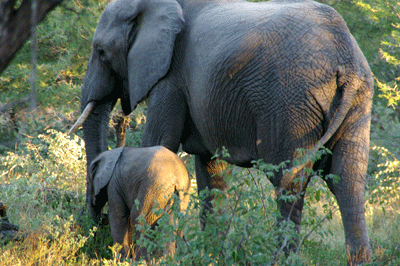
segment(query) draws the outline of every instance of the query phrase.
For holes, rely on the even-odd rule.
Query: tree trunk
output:
[[[32,0],[23,0],[18,8],[15,8],[16,0],[1,0],[0,5],[0,73],[5,69],[16,53],[30,36],[31,32],[31,14]],[[39,23],[45,18],[46,14],[60,4],[64,0],[36,0],[37,7],[36,16],[36,22]]]
[[[124,147],[126,142],[126,133],[127,127],[130,121],[129,117],[125,116],[122,112],[113,117],[114,126],[116,133],[117,143],[116,148],[120,147]]]

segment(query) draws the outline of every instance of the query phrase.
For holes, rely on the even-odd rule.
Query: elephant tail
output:
[[[338,108],[328,128],[324,134],[315,146],[305,155],[302,163],[291,168],[282,178],[280,188],[287,188],[293,181],[298,175],[301,170],[308,165],[312,165],[312,161],[316,154],[318,150],[324,146],[333,136],[337,131],[342,124],[346,117],[349,111],[352,106],[353,101],[358,91],[361,82],[359,78],[351,75],[346,75],[338,78],[338,84],[344,84],[338,88],[342,90],[342,97]],[[346,77],[346,82],[340,82],[340,79],[345,79]]]

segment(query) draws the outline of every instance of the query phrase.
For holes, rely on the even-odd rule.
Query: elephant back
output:
[[[148,171],[156,173],[163,173],[163,182],[172,182],[176,190],[182,190],[187,191],[190,185],[190,181],[188,173],[186,168],[179,156],[163,146],[159,146],[154,148],[158,150],[156,150],[149,166]]]

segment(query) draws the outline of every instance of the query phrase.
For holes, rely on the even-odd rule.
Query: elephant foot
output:
[[[346,251],[346,255],[348,263],[347,264],[348,266],[352,266],[361,265],[370,261],[370,260],[372,253],[369,247],[361,247],[359,250],[355,251],[351,250],[351,246],[347,246]]]

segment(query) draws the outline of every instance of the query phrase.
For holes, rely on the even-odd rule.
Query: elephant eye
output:
[[[105,50],[99,47],[97,50],[98,50],[98,54],[100,61],[105,62],[106,62],[107,59]]]

